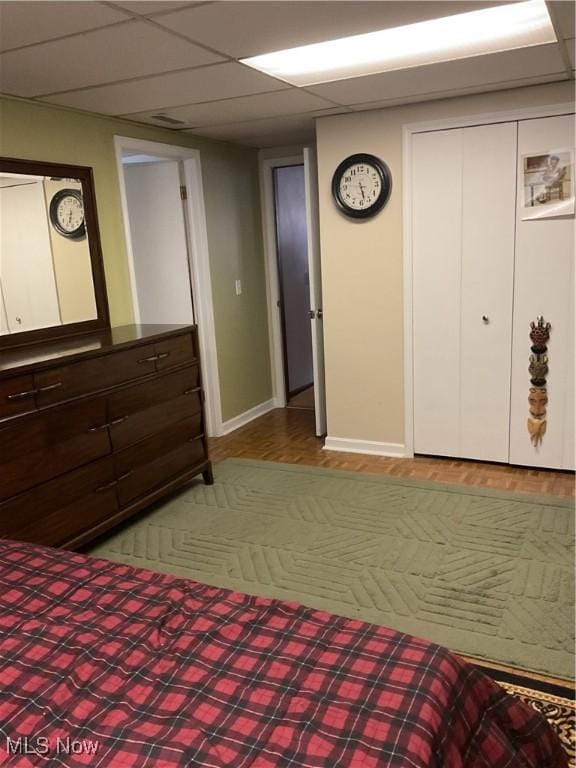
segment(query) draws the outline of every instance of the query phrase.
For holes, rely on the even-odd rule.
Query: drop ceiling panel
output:
[[[572,70],[576,69],[575,68],[575,57],[576,39],[570,39],[566,41],[566,47]]]
[[[445,95],[478,86],[484,86],[489,90],[491,85],[502,83],[513,83],[517,80],[525,84],[528,79],[557,75],[559,80],[566,74],[557,44],[551,44],[443,63],[311,86],[308,90],[333,101],[350,105],[384,101],[401,98],[415,101],[421,97],[425,99],[434,93]]]
[[[126,13],[98,3],[77,2],[73,0],[60,2],[53,2],[47,0],[43,2],[0,2],[0,47],[2,51],[88,30],[126,20]]]
[[[186,132],[225,141],[231,141],[249,146],[277,146],[302,143],[314,139],[315,131],[315,123],[314,118],[338,113],[343,110],[333,109],[319,111],[306,116],[295,116],[243,122],[222,126],[211,126]]]
[[[277,92],[248,96],[220,101],[174,108],[165,110],[165,114],[182,122],[188,127],[196,127],[206,125],[213,125],[287,115],[304,112],[309,112],[332,107],[331,103],[317,96],[295,89],[288,89]],[[122,116],[159,124],[150,117],[152,113],[148,112],[143,114],[132,115],[128,114]]]
[[[149,15],[164,12],[172,11],[199,4],[196,2],[182,2],[167,0],[132,0],[127,2],[114,2],[114,5],[122,8],[132,13],[143,15]]]
[[[33,96],[111,82],[215,62],[221,58],[144,21],[133,20],[108,28],[3,54],[0,57],[2,91],[23,96]]]
[[[555,0],[547,3],[551,10],[558,25],[558,30],[566,40],[576,36],[575,24],[576,26],[576,3],[572,0]]]
[[[118,115],[151,110],[157,111],[170,107],[201,102],[214,101],[232,97],[277,90],[288,86],[274,79],[236,63],[225,63],[187,71],[168,74],[136,81],[47,97],[42,101],[113,115]]]
[[[279,0],[275,2],[217,2],[165,15],[157,19],[158,23],[233,57],[239,58],[401,25],[473,10],[503,3],[450,1],[446,2],[399,2],[392,0],[386,2],[357,0],[353,2],[342,0],[338,2],[289,2]]]

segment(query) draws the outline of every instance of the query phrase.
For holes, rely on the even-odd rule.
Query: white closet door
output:
[[[462,131],[457,130],[417,134],[413,138],[413,172],[412,179],[413,201],[413,317],[414,405],[414,449],[419,453],[455,456],[459,455],[460,413],[460,280],[461,258],[462,176]]]
[[[461,344],[460,450],[457,456],[492,461],[508,462],[509,446],[509,424],[514,260],[517,123],[505,123],[471,128],[463,131],[463,200],[462,223]]]
[[[508,461],[512,300],[516,156],[516,123],[508,123],[415,135],[413,146],[414,445],[415,452],[499,461]]]
[[[4,309],[8,330],[12,332],[32,330],[61,324],[61,320],[53,264],[47,211],[42,182],[34,182],[1,188],[0,193],[0,278],[2,285]]]
[[[510,463],[542,467],[574,469],[574,217],[522,220],[522,195],[519,194],[517,218],[513,349],[510,442]],[[532,446],[527,430],[529,378],[528,369],[530,351],[529,326],[541,314],[552,326],[548,347],[549,371],[547,378],[548,399],[547,414],[547,430],[539,447]],[[539,155],[574,147],[574,116],[561,116],[519,122],[518,189],[522,189],[522,157],[528,155]]]

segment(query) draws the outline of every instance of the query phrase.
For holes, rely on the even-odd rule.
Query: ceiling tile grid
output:
[[[548,5],[559,43],[531,47],[299,88],[245,66],[239,59],[277,50],[409,24],[503,4],[481,0],[313,0],[231,0],[216,1],[129,0],[102,2],[95,0],[0,0],[0,93],[36,99],[49,103],[164,126],[159,114],[173,121],[169,127],[251,146],[270,146],[308,140],[314,136],[314,119],[323,115],[385,107],[397,104],[566,79],[574,67],[574,5],[572,0],[549,0]]]

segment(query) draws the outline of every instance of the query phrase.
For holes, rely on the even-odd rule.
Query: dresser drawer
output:
[[[97,428],[106,422],[106,404],[103,397],[40,413],[9,423],[0,430],[0,499],[4,499],[110,453],[111,447],[107,430]]]
[[[164,370],[168,368],[192,363],[196,360],[196,356],[192,342],[192,336],[189,334],[188,334],[160,341],[155,343],[155,353],[157,356],[156,366],[157,370]]]
[[[121,507],[125,506],[165,484],[171,479],[190,471],[197,467],[207,460],[203,438],[190,438],[180,445],[172,444],[171,449],[164,453],[152,452],[146,458],[144,450],[138,458],[142,460],[148,458],[147,462],[136,466],[125,475],[118,483],[118,496]]]
[[[118,512],[118,505],[113,463],[111,458],[106,458],[37,487],[0,505],[0,538],[13,538],[48,545],[60,544]]]
[[[200,413],[202,409],[202,394],[199,388],[199,372],[197,366],[192,366],[160,378],[127,388],[111,395],[108,400],[109,417],[112,425],[110,431],[113,448],[116,451],[141,440],[160,431],[165,427]]]
[[[0,419],[2,419],[36,410],[35,390],[34,381],[32,375],[26,375],[24,376],[19,376],[0,381]]]
[[[34,375],[37,403],[39,407],[45,406],[104,389],[136,379],[155,371],[156,354],[152,343],[143,346],[98,357],[88,360],[39,372]]]
[[[151,462],[156,458],[169,452],[176,446],[198,439],[202,438],[202,415],[198,414],[161,430],[157,433],[137,443],[114,454],[114,460],[117,476],[121,476],[132,471],[136,468]]]

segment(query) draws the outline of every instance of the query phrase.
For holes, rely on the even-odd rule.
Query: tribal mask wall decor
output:
[[[550,323],[545,323],[543,316],[538,316],[537,323],[531,322],[530,339],[532,343],[528,369],[530,376],[530,381],[532,385],[529,390],[528,401],[530,414],[527,421],[527,427],[531,442],[536,447],[540,445],[546,432],[546,408],[548,401],[548,397],[546,385],[546,379],[549,370],[548,366],[547,345],[549,339],[551,327]]]

